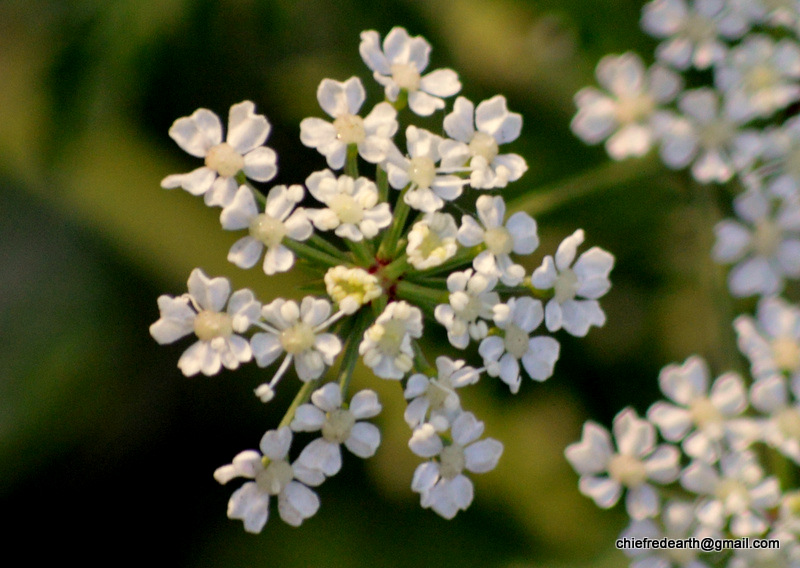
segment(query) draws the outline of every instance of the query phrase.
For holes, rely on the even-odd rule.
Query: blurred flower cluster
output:
[[[703,552],[699,550],[629,550],[633,567],[800,566],[800,307],[785,291],[787,281],[800,279],[800,124],[797,112],[800,95],[800,2],[764,0],[652,0],[643,7],[641,24],[644,31],[659,40],[651,67],[634,53],[605,56],[595,72],[602,89],[587,87],[575,96],[578,111],[572,122],[572,132],[589,144],[604,142],[609,155],[615,160],[643,156],[655,147],[666,167],[689,170],[694,180],[728,199],[736,218],[723,219],[713,229],[717,239],[710,254],[717,263],[730,266],[727,291],[735,298],[758,297],[758,303],[739,301],[741,313],[733,323],[739,349],[750,367],[749,372],[727,372],[714,379],[705,361],[697,355],[663,369],[658,379],[665,399],[652,404],[644,418],[628,407],[614,418],[611,434],[599,424],[586,422],[581,441],[567,447],[566,457],[580,475],[579,490],[605,509],[614,506],[625,492],[625,507],[632,521],[623,536],[650,537],[770,538],[780,542],[780,549]],[[746,313],[755,304],[755,314]]]
[[[228,517],[243,520],[246,531],[261,532],[269,516],[271,497],[276,497],[279,516],[294,527],[315,514],[321,503],[314,489],[342,469],[342,445],[359,458],[374,456],[381,442],[380,430],[370,422],[382,409],[376,393],[369,389],[353,393],[350,382],[359,359],[380,379],[396,381],[407,404],[404,418],[411,432],[408,447],[422,460],[409,483],[423,505],[449,520],[472,503],[474,486],[468,475],[494,470],[504,449],[500,441],[484,436],[484,423],[462,406],[458,390],[486,376],[499,379],[515,394],[526,375],[538,382],[549,378],[560,355],[559,330],[580,338],[606,321],[598,300],[609,290],[614,257],[596,246],[577,254],[586,236],[578,228],[529,275],[518,259],[538,251],[537,222],[525,212],[508,213],[500,191],[523,175],[528,168],[523,157],[500,149],[520,136],[522,116],[509,110],[502,94],[476,104],[461,95],[447,103],[462,90],[458,75],[451,69],[428,70],[431,45],[398,26],[381,39],[376,31],[363,31],[358,51],[386,98],[365,109],[366,91],[360,78],[321,80],[316,95],[325,118],[309,117],[300,123],[300,141],[323,156],[328,168],[313,172],[301,183],[262,189],[255,184],[269,182],[277,175],[277,154],[266,145],[271,126],[250,100],[231,106],[226,131],[217,115],[205,108],[177,120],[168,133],[182,149],[205,163],[190,173],[167,176],[163,188],[182,188],[220,210],[221,228],[244,233],[229,251],[228,261],[245,270],[259,265],[267,276],[297,268],[307,273],[307,297],[260,300],[248,289],[233,291],[226,277],[210,278],[199,267],[189,275],[187,294],[159,297],[160,318],[149,329],[155,341],[164,344],[195,336],[177,363],[184,375],[212,375],[250,363],[275,369],[254,394],[267,404],[279,389],[293,389],[286,375],[297,375],[297,394],[278,425],[264,434],[258,448],[241,452],[213,474],[221,484],[239,477],[247,479],[229,500]],[[430,326],[440,326],[451,344],[431,354],[423,332]],[[442,114],[442,135],[409,123],[417,116],[427,117]],[[475,344],[480,361],[473,365],[455,355]],[[293,447],[294,439],[311,441],[301,448]]]

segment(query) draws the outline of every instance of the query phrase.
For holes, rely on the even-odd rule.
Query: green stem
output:
[[[343,260],[316,249],[312,247],[294,240],[286,238],[281,242],[298,256],[306,260],[328,266],[337,266],[343,264]]]
[[[412,346],[414,354],[414,365],[417,371],[429,377],[437,377],[437,371],[428,361],[418,341],[412,341]]]
[[[406,280],[402,280],[397,282],[395,290],[398,297],[402,299],[408,300],[415,304],[420,306],[427,305],[434,308],[437,304],[448,303],[449,295],[446,291],[432,290],[430,288],[416,284]]]
[[[391,262],[380,270],[380,275],[386,279],[392,281],[397,279],[412,268],[408,261],[406,254],[404,252],[400,257]]]
[[[382,260],[390,260],[394,254],[399,240],[402,234],[410,211],[410,207],[405,201],[404,197],[410,185],[402,190],[395,205],[395,209],[393,217],[393,224],[385,234],[378,251],[378,258]]]
[[[358,148],[357,144],[349,144],[347,147],[347,154],[345,166],[345,174],[355,179],[359,178],[358,163]]]
[[[368,269],[375,264],[375,258],[369,247],[368,241],[364,240],[357,242],[352,241],[346,238],[344,240],[349,249],[351,250],[362,267]]]
[[[651,154],[645,158],[637,159],[630,159],[620,162],[604,162],[600,167],[583,172],[573,177],[548,186],[539,188],[528,194],[521,195],[508,201],[508,209],[524,211],[534,216],[549,213],[573,201],[590,194],[615,187],[621,187],[628,183],[652,176],[663,170],[663,166],[657,156]]]
[[[379,197],[378,202],[381,203],[388,202],[389,192],[388,172],[379,165],[376,165],[376,184],[378,189]]]
[[[278,426],[279,429],[284,426],[288,426],[291,422],[298,407],[309,400],[312,392],[320,382],[322,379],[317,379],[306,382],[298,392]]]
[[[368,309],[362,309],[358,314],[355,324],[348,335],[347,343],[337,379],[340,386],[343,400],[347,398],[347,394],[354,370],[358,360],[359,352],[359,348],[363,335],[371,320]]]
[[[307,240],[308,244],[313,246],[322,251],[334,257],[340,258],[342,263],[350,262],[349,260],[344,252],[339,249],[324,238],[315,233]]]

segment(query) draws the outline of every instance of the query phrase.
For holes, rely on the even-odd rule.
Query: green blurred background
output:
[[[627,564],[612,543],[626,521],[621,511],[601,512],[577,491],[577,477],[563,457],[563,447],[579,438],[581,425],[589,417],[608,425],[616,412],[630,403],[642,413],[657,396],[656,374],[662,366],[697,352],[707,356],[718,373],[737,361],[731,351],[730,308],[721,298],[721,273],[710,269],[708,253],[719,205],[680,174],[667,173],[650,160],[608,166],[602,149],[584,147],[569,131],[574,91],[593,82],[593,67],[603,54],[637,50],[648,60],[654,44],[637,29],[641,3],[630,0],[398,0],[394,2],[287,0],[5,0],[0,3],[0,508],[7,520],[0,537],[8,555],[17,548],[38,559],[81,558],[89,566],[129,560],[175,566],[405,566],[611,567]],[[235,288],[249,286],[266,302],[302,280],[299,274],[268,279],[259,270],[243,271],[226,262],[226,251],[239,235],[220,231],[217,212],[182,190],[161,190],[162,177],[198,166],[166,134],[173,120],[203,106],[225,117],[231,104],[251,99],[274,126],[268,143],[279,155],[278,183],[296,183],[324,165],[323,158],[298,142],[300,119],[321,114],[314,94],[320,79],[361,76],[371,95],[380,96],[358,54],[359,31],[376,28],[383,36],[396,24],[427,38],[433,46],[431,68],[449,66],[460,72],[464,95],[477,102],[500,92],[525,119],[523,135],[510,149],[526,157],[530,171],[507,191],[537,217],[542,245],[530,260],[529,270],[579,226],[587,231],[587,246],[600,245],[617,255],[613,289],[603,301],[609,323],[580,341],[558,333],[563,352],[554,377],[544,384],[526,383],[515,398],[498,381],[486,380],[466,394],[466,405],[487,423],[487,434],[504,441],[506,451],[496,471],[474,477],[477,499],[451,523],[421,508],[409,484],[418,459],[408,451],[401,390],[362,371],[355,382],[379,390],[385,409],[379,420],[385,438],[376,458],[364,462],[347,455],[342,473],[319,488],[323,508],[298,530],[282,524],[275,511],[261,536],[245,535],[241,523],[224,517],[232,487],[219,487],[210,474],[277,424],[292,394],[285,391],[269,406],[262,405],[251,392],[266,376],[253,365],[213,377],[184,378],[175,366],[187,342],[160,348],[148,335],[148,325],[158,318],[157,295],[182,293],[192,267],[230,278]],[[603,184],[594,192],[585,181],[596,169]]]

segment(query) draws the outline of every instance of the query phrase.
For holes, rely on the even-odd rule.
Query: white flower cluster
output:
[[[327,168],[311,173],[303,184],[277,185],[264,192],[250,183],[270,181],[277,173],[275,152],[264,146],[271,126],[249,101],[232,106],[226,143],[218,117],[204,108],[176,121],[169,134],[190,154],[205,158],[205,166],[188,174],[166,177],[163,187],[182,187],[221,209],[222,229],[247,232],[232,247],[227,259],[244,270],[261,263],[265,275],[288,271],[300,260],[310,294],[301,300],[278,298],[262,305],[248,289],[234,292],[225,278],[209,278],[198,268],[192,272],[185,295],[159,297],[160,319],[151,326],[151,335],[162,345],[194,333],[198,341],[182,355],[178,365],[185,375],[211,375],[253,360],[259,368],[277,365],[273,375],[254,390],[260,400],[269,402],[292,366],[302,385],[278,428],[265,433],[259,451],[247,449],[214,474],[222,484],[238,476],[250,479],[230,497],[228,517],[243,520],[247,531],[260,532],[268,517],[270,496],[277,496],[280,517],[296,526],[316,512],[320,503],[313,489],[342,468],[341,444],[358,457],[372,457],[381,442],[379,429],[366,421],[382,410],[375,393],[367,389],[350,396],[350,383],[358,358],[379,378],[401,382],[408,403],[405,419],[412,431],[408,447],[425,461],[415,471],[411,485],[423,505],[449,520],[472,503],[474,486],[467,474],[494,470],[504,448],[499,441],[483,436],[484,424],[462,406],[457,389],[477,383],[482,375],[497,377],[517,393],[524,374],[539,382],[551,377],[561,348],[552,334],[561,330],[580,338],[606,321],[598,301],[609,289],[614,257],[597,246],[577,255],[585,236],[581,229],[565,239],[553,256],[543,256],[540,267],[529,274],[520,260],[538,249],[537,223],[526,212],[506,213],[506,202],[495,191],[520,178],[528,167],[522,157],[499,149],[519,136],[523,117],[510,111],[500,94],[477,104],[458,96],[448,114],[445,100],[461,91],[457,74],[448,69],[427,72],[431,45],[396,27],[381,41],[376,31],[363,32],[359,52],[387,97],[365,112],[366,92],[360,78],[321,81],[316,95],[329,120],[313,117],[301,121],[301,142],[324,156]],[[464,350],[474,341],[483,363],[479,368],[440,354],[431,367],[421,344],[426,325],[442,325],[453,348]],[[424,117],[443,110],[442,136],[412,124],[399,128],[408,111]],[[320,433],[290,460],[293,432]],[[375,176],[360,174],[366,165]],[[333,381],[324,377],[334,367]]]

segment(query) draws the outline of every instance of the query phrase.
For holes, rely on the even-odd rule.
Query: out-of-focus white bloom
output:
[[[670,365],[661,370],[659,381],[663,394],[674,403],[659,401],[651,406],[647,414],[648,419],[658,427],[663,437],[670,442],[682,442],[683,451],[691,457],[713,463],[719,459],[724,451],[723,440],[729,432],[729,422],[747,409],[747,394],[742,378],[734,373],[726,373],[715,380],[709,392],[709,373],[705,360],[693,355],[681,365]]]
[[[733,296],[742,297],[756,294],[771,295],[782,290],[785,278],[800,278],[800,202],[783,200],[775,211],[773,201],[763,191],[752,188],[736,197],[733,204],[736,213],[742,222],[726,218],[715,226],[716,240],[712,253],[714,260],[723,264],[738,264],[729,272],[728,283]]]
[[[543,309],[540,301],[529,297],[510,298],[506,304],[499,304],[494,307],[494,322],[503,332],[502,336],[490,336],[483,339],[479,347],[479,353],[482,357],[489,376],[498,377],[509,386],[512,393],[518,392],[521,383],[520,362],[532,380],[544,381],[552,375],[555,363],[559,357],[560,347],[558,341],[551,337],[541,336],[531,337],[530,335],[543,321]]]
[[[300,122],[300,139],[303,144],[316,149],[325,156],[329,167],[333,169],[340,169],[344,166],[348,145],[355,144],[362,158],[371,163],[378,163],[384,160],[392,144],[391,139],[398,127],[395,108],[387,102],[379,103],[364,119],[357,115],[366,98],[364,88],[359,78],[352,77],[343,83],[325,78],[320,84],[317,91],[317,97],[321,108],[335,120],[331,123],[319,118],[306,118]]]
[[[409,378],[403,395],[409,402],[404,415],[405,420],[411,428],[415,428],[425,422],[432,423],[437,431],[446,430],[461,411],[460,399],[456,391],[457,388],[476,383],[480,377],[479,372],[472,367],[466,366],[463,360],[454,361],[444,356],[436,358],[437,378],[428,377],[421,373],[414,374]]]
[[[506,206],[501,196],[481,195],[476,201],[476,209],[480,223],[470,216],[464,215],[458,233],[458,240],[463,246],[471,247],[484,244],[486,249],[477,255],[473,261],[473,266],[477,272],[497,277],[506,285],[513,286],[523,281],[525,269],[511,260],[510,253],[521,254],[530,254],[539,246],[536,221],[525,212],[513,213],[504,226],[505,210]]]
[[[403,301],[390,302],[384,311],[366,331],[359,347],[359,352],[363,357],[364,362],[378,377],[386,379],[401,379],[413,368],[413,349],[410,341],[422,336],[423,327],[421,310]]]
[[[332,308],[329,301],[308,296],[304,298],[299,306],[295,301],[279,298],[262,308],[262,316],[267,324],[260,325],[267,331],[254,334],[251,339],[251,345],[256,362],[261,368],[270,365],[282,354],[286,353],[286,358],[277,372],[270,386],[278,381],[293,360],[298,377],[305,382],[318,378],[322,375],[326,366],[330,366],[341,350],[342,344],[336,335],[329,333],[319,333],[332,322],[328,319]]]
[[[544,258],[542,265],[533,272],[531,279],[533,286],[541,290],[554,289],[554,296],[545,306],[545,321],[547,328],[550,332],[563,328],[572,335],[584,337],[592,325],[599,327],[605,325],[606,317],[597,300],[610,289],[611,284],[608,277],[615,260],[613,255],[595,246],[582,254],[571,268],[578,246],[584,241],[584,231],[579,229],[559,245],[554,259],[549,255]],[[578,296],[586,299],[577,300]]]
[[[690,65],[700,69],[705,69],[722,60],[727,52],[727,41],[740,38],[748,29],[748,18],[738,10],[731,10],[730,1],[722,0],[692,0],[690,5],[684,0],[653,0],[644,6],[641,20],[642,28],[651,35],[665,40],[656,49],[656,58],[679,69],[687,69]]]
[[[486,189],[502,187],[520,178],[527,170],[525,159],[516,154],[499,154],[499,145],[513,141],[519,136],[522,125],[522,115],[508,111],[505,98],[501,94],[479,103],[476,109],[471,101],[463,97],[457,97],[452,112],[444,118],[444,131],[453,139],[442,141],[442,154],[450,155],[449,146],[464,145],[469,156],[470,178],[471,187]],[[464,153],[463,147],[459,153]]]
[[[736,112],[745,115],[752,114],[762,117],[767,117],[784,108],[800,97],[800,47],[795,40],[785,39],[776,42],[766,35],[757,34],[747,36],[740,45],[732,49],[728,56],[716,69],[715,85],[728,95],[731,105],[738,107]]]
[[[767,416],[758,420],[763,441],[800,465],[800,379],[796,379],[787,386],[787,380],[783,376],[774,375],[758,381],[751,386],[751,400],[753,407]]]
[[[597,80],[609,94],[592,87],[583,88],[574,96],[578,112],[571,122],[572,131],[586,143],[594,145],[606,139],[605,146],[608,154],[617,161],[630,156],[641,156],[649,152],[655,138],[654,117],[660,105],[666,104],[673,99],[681,88],[681,80],[675,73],[657,64],[646,71],[640,57],[632,52],[619,55],[609,55],[600,60],[596,69]]]
[[[270,132],[270,124],[264,116],[255,114],[255,105],[248,100],[232,106],[229,113],[227,140],[222,142],[222,127],[219,117],[208,109],[199,109],[190,116],[176,119],[168,133],[184,151],[196,157],[205,158],[205,165],[187,174],[176,174],[168,176],[161,182],[161,186],[168,189],[181,187],[194,195],[203,195],[208,206],[226,206],[232,201],[238,185],[234,177],[241,171],[250,179],[262,182],[270,181],[277,172],[275,151],[263,145]]]
[[[738,316],[734,322],[740,350],[750,361],[752,375],[757,381],[785,373],[795,381],[800,380],[800,309],[778,297],[767,297],[759,301],[756,320],[749,316]]]
[[[787,120],[778,128],[765,131],[762,156],[767,165],[765,169],[771,170],[767,185],[767,189],[771,194],[788,199],[800,199],[800,117],[796,116]]]
[[[227,513],[229,518],[243,520],[246,532],[258,533],[262,530],[268,519],[270,496],[277,496],[279,514],[284,521],[292,526],[300,526],[303,521],[316,513],[320,505],[319,498],[307,485],[316,486],[324,482],[324,476],[320,473],[293,467],[287,460],[292,438],[292,431],[286,426],[276,430],[270,430],[263,436],[260,445],[261,454],[254,450],[248,450],[240,453],[234,458],[232,463],[218,468],[214,473],[215,480],[224,485],[237,476],[255,480],[244,484],[234,492],[229,501]]]
[[[361,268],[356,267],[350,268],[343,266],[336,266],[327,271],[324,278],[327,293],[338,304],[340,309],[347,314],[355,313],[360,307],[379,297],[384,292],[379,284],[378,278]]]
[[[456,239],[458,229],[452,215],[445,213],[435,212],[426,214],[423,219],[414,224],[408,234],[408,242],[406,250],[408,261],[413,267],[419,270],[423,270],[441,265],[456,254],[458,246]]]
[[[403,198],[410,207],[426,213],[431,213],[443,207],[445,202],[454,200],[461,195],[463,188],[469,181],[452,174],[453,171],[458,171],[468,158],[468,154],[462,155],[457,147],[449,148],[450,154],[443,156],[439,150],[442,138],[428,131],[411,125],[407,128],[406,139],[409,157],[403,157],[396,148],[389,154],[386,164],[389,181],[393,188],[402,189],[409,186]],[[441,166],[435,165],[441,160]]]
[[[374,391],[362,390],[352,397],[349,407],[342,409],[341,387],[336,383],[328,383],[312,393],[311,399],[313,404],[303,404],[298,407],[290,426],[293,431],[312,432],[321,431],[322,436],[311,442],[303,449],[296,462],[306,468],[320,471],[329,477],[337,474],[342,465],[341,444],[345,445],[352,453],[362,458],[372,457],[380,443],[380,432],[376,426],[360,420],[377,416],[382,408]]]
[[[745,451],[723,455],[718,463],[719,469],[703,461],[695,460],[681,472],[680,483],[687,490],[704,497],[696,511],[697,519],[705,525],[718,530],[722,530],[730,518],[730,532],[737,537],[753,536],[763,534],[768,525],[764,517],[765,511],[777,505],[780,497],[779,481],[773,477],[764,478],[764,473],[753,452]]]
[[[250,268],[256,265],[265,247],[263,270],[268,275],[288,271],[294,264],[294,253],[282,243],[284,237],[299,241],[307,240],[312,234],[313,229],[303,208],[294,208],[302,200],[304,192],[303,187],[299,185],[273,187],[267,195],[264,214],[259,212],[253,193],[246,185],[239,188],[230,204],[223,209],[220,218],[222,227],[227,230],[236,230],[247,229],[249,234],[235,242],[228,253],[228,260],[241,268]]]
[[[379,34],[373,30],[362,32],[359,51],[364,62],[372,71],[377,82],[384,86],[386,98],[394,103],[402,90],[408,94],[408,105],[413,112],[421,116],[427,116],[446,105],[441,97],[449,97],[458,93],[461,88],[457,73],[449,69],[441,69],[422,75],[428,65],[431,47],[422,36],[411,37],[403,27],[395,27],[386,36],[381,47]]]
[[[425,458],[439,458],[419,465],[415,471],[412,483],[412,490],[421,494],[421,507],[430,508],[446,519],[452,519],[459,510],[466,510],[472,502],[474,490],[471,480],[463,474],[464,470],[474,473],[485,473],[495,468],[503,450],[503,444],[492,438],[480,439],[484,429],[484,423],[477,420],[472,413],[464,412],[454,420],[451,428],[452,444],[445,446],[434,427],[427,423],[416,428],[408,445],[414,453]]]
[[[637,520],[655,516],[659,511],[659,500],[658,493],[648,480],[663,484],[673,482],[678,477],[680,453],[674,446],[664,444],[656,447],[656,435],[654,425],[638,417],[633,409],[625,408],[615,418],[612,426],[617,449],[615,453],[608,430],[591,421],[584,423],[581,441],[569,445],[565,451],[565,456],[580,476],[579,489],[585,495],[593,499],[598,506],[606,509],[614,506],[622,495],[623,487],[627,488],[626,509],[632,519]]]
[[[471,269],[451,273],[446,280],[449,293],[449,304],[439,304],[434,311],[435,319],[447,329],[448,339],[453,346],[462,349],[466,348],[470,338],[477,341],[483,339],[488,334],[488,327],[486,321],[492,320],[494,316],[493,307],[500,303],[499,295],[493,291],[497,281],[496,277],[475,272]]]
[[[186,350],[177,363],[184,375],[191,376],[200,372],[209,376],[218,373],[222,366],[232,370],[238,368],[241,362],[251,361],[252,353],[249,342],[238,334],[246,331],[259,316],[261,305],[250,290],[244,289],[231,294],[230,282],[223,277],[209,278],[198,268],[192,271],[187,283],[188,293],[176,298],[164,295],[157,298],[161,318],[150,326],[150,334],[160,344],[171,343],[191,333],[197,335],[198,341]]]
[[[374,237],[382,229],[390,225],[392,221],[392,215],[388,203],[378,203],[378,189],[374,182],[364,177],[354,179],[344,174],[337,179],[329,169],[309,175],[305,185],[313,197],[329,207],[322,209],[306,209],[307,216],[319,230],[326,231],[333,229],[337,236],[357,242]]]
[[[691,172],[695,179],[701,183],[716,182],[725,183],[737,172],[742,172],[751,166],[761,151],[762,138],[755,130],[742,130],[741,126],[750,119],[748,115],[742,115],[739,109],[727,99],[723,100],[721,106],[717,91],[709,88],[699,88],[684,93],[678,100],[678,106],[683,114],[678,116],[662,113],[656,118],[657,126],[661,139],[660,155],[667,166],[677,169],[683,168],[692,163]]]

